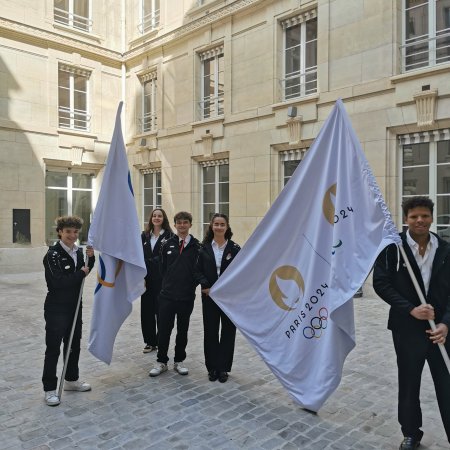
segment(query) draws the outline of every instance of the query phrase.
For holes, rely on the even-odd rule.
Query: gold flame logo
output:
[[[271,296],[276,305],[280,308],[287,311],[291,311],[295,309],[287,305],[284,301],[287,297],[281,290],[277,282],[277,278],[284,280],[291,280],[295,282],[302,294],[302,296],[305,290],[305,287],[303,278],[300,272],[293,266],[285,265],[277,268],[272,274],[269,283],[269,288]],[[294,302],[295,304],[301,299],[298,297]]]
[[[334,204],[332,200],[332,195],[336,197],[336,193],[337,185],[336,183],[329,187],[328,189],[325,193],[323,200],[322,206],[324,215],[327,221],[332,225],[334,225],[335,208]]]

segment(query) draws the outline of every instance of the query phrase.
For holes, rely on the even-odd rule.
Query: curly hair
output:
[[[56,232],[60,231],[65,228],[70,228],[81,229],[83,224],[83,219],[77,216],[63,216],[56,218],[55,222],[56,226]]]
[[[428,208],[430,211],[431,215],[433,215],[434,205],[433,201],[429,197],[425,196],[417,196],[406,199],[402,204],[402,208],[404,217],[407,217],[410,210],[417,207],[421,207]]]

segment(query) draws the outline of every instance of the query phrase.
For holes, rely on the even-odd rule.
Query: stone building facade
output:
[[[201,236],[212,211],[228,212],[237,242],[245,242],[306,153],[337,98],[343,100],[361,144],[399,227],[402,221],[400,207],[403,196],[428,194],[436,201],[435,230],[450,240],[450,0],[380,0],[371,2],[340,0],[129,0],[110,2],[87,0],[0,1],[0,265],[3,272],[37,268],[46,245],[55,239],[54,218],[61,214],[80,214],[88,225],[97,199],[118,102],[125,100],[123,119],[127,149],[138,210],[142,225],[153,207],[160,205],[171,215],[180,209],[192,211],[194,218],[193,234]]]

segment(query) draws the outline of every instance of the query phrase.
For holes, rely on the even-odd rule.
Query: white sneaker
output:
[[[67,379],[64,383],[64,390],[67,391],[76,391],[81,392],[90,391],[91,387],[88,383],[79,381],[80,380],[74,381],[67,381]]]
[[[189,372],[188,368],[184,366],[183,362],[178,362],[180,363],[174,363],[174,370],[179,373],[177,374],[183,375],[187,375]]]
[[[55,390],[51,391],[46,391],[45,394],[45,401],[48,406],[56,406],[60,404],[60,399]]]
[[[168,370],[167,364],[161,363],[157,363],[154,368],[150,370],[149,375],[150,377],[154,377],[158,376],[162,373]]]

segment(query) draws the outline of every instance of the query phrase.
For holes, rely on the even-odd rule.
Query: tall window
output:
[[[58,107],[59,127],[72,129],[90,131],[90,121],[88,96],[89,80],[90,73],[84,70],[60,64],[58,76]]]
[[[283,164],[283,185],[284,187],[292,176],[295,170],[298,166],[300,162],[300,160],[293,160],[291,161],[284,161]]]
[[[223,46],[203,53],[200,56],[202,62],[201,85],[201,101],[199,102],[200,112],[200,117],[203,119],[223,115],[224,111],[223,105],[224,99],[224,69]]]
[[[204,166],[202,169],[202,206],[203,204],[202,217],[203,227],[205,233],[207,229],[213,214],[217,212],[229,215],[229,166],[227,162],[226,164],[221,164],[209,166]]]
[[[281,171],[281,188],[283,188],[287,183],[300,163],[307,149],[296,149],[294,150],[284,151],[280,153]]]
[[[146,173],[143,175],[144,179],[144,188],[143,197],[144,201],[143,214],[143,221],[144,225],[148,222],[151,211],[156,208],[160,208],[162,204],[161,191],[161,172],[158,170],[151,173]]]
[[[54,222],[57,217],[65,215],[76,215],[82,218],[84,222],[83,227],[79,235],[80,243],[86,243],[90,224],[92,209],[92,175],[80,173],[51,171],[47,171],[46,176],[46,240],[49,245],[57,241],[58,237],[56,230],[56,226]]]
[[[282,87],[284,100],[305,96],[317,92],[317,19],[315,16],[315,10],[286,20],[282,24],[284,31],[284,77],[282,80]]]
[[[450,61],[450,0],[404,0],[404,39],[402,47],[402,57],[403,71],[408,71],[420,68],[434,65]]]
[[[156,71],[141,77],[142,89],[142,116],[139,121],[139,132],[143,133],[157,130],[156,102],[157,83]]]
[[[158,27],[160,22],[160,0],[142,0],[141,3],[140,19],[139,30],[142,34],[146,33]]]
[[[402,169],[402,199],[418,195],[427,195],[435,202],[435,208],[433,229],[442,237],[450,242],[450,129],[400,136]]]
[[[54,21],[66,25],[73,28],[89,32],[92,30],[92,21],[90,17],[90,4],[89,0],[54,0]]]

